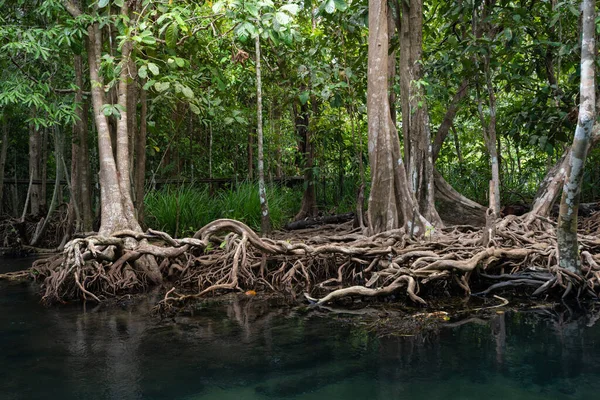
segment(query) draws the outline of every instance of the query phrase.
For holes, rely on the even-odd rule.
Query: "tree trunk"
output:
[[[254,145],[254,135],[252,131],[253,130],[249,130],[248,136],[247,149],[247,155],[248,175],[248,179],[253,181],[254,177],[254,151],[253,153]]]
[[[258,158],[259,192],[259,196],[261,208],[261,235],[268,235],[271,230],[271,225],[267,199],[266,192],[264,172],[263,129],[262,122],[262,94],[261,71],[260,35],[257,35],[255,39],[256,59],[256,71],[257,109],[257,136]]]
[[[63,167],[64,159],[63,161],[64,140],[62,131],[56,127],[54,129],[54,145],[55,167],[55,183],[51,201],[46,214],[45,218],[42,219],[36,230],[30,243],[31,246],[37,246],[42,239],[52,215],[58,206],[60,194],[61,183],[63,171]]]
[[[317,204],[316,189],[314,173],[314,153],[311,134],[309,127],[310,113],[309,108],[307,103],[299,105],[294,102],[293,107],[295,128],[298,142],[299,163],[302,169],[304,178],[304,191],[301,206],[299,212],[295,215],[295,220],[307,218],[314,218],[317,214]]]
[[[582,7],[583,12],[582,25],[581,66],[580,97],[580,102],[578,122],[566,172],[566,181],[563,188],[560,207],[557,232],[557,239],[559,259],[559,266],[575,273],[581,273],[581,264],[577,236],[577,218],[584,168],[595,118],[595,0],[582,0]]]
[[[40,199],[39,203],[41,212],[45,212],[47,205],[47,182],[48,174],[47,176],[48,154],[48,128],[44,128],[42,132],[41,147],[41,158],[39,162],[40,174],[41,181],[40,186]]]
[[[281,106],[275,105],[273,113],[273,126],[274,134],[276,138],[276,152],[275,157],[276,159],[275,176],[277,179],[281,179],[283,175],[282,156],[282,144],[283,140],[282,133],[282,122],[281,124],[282,113]]]
[[[489,204],[495,207],[493,211],[498,215],[500,215],[500,187],[499,166],[496,141],[496,134],[495,127],[496,123],[495,114],[495,99],[492,98],[493,93],[493,89],[489,91],[490,117],[489,121],[486,122],[483,110],[483,102],[479,88],[477,88],[477,103],[479,117],[482,125],[484,140],[490,157],[490,161],[492,176],[492,180],[494,184],[494,192],[490,193],[490,197],[493,194],[495,198],[490,200]],[[489,70],[486,66],[486,80],[487,82]],[[486,60],[486,65],[489,63]],[[490,85],[491,81],[487,84]]]
[[[388,56],[388,81],[389,93],[390,115],[395,128],[397,125],[396,96],[394,88],[396,73],[396,52],[394,49]],[[394,10],[390,7],[390,3],[388,3],[387,27],[388,31],[388,48],[392,42],[394,34],[396,30],[396,25],[395,21]]]
[[[442,222],[435,208],[434,197],[433,158],[427,106],[422,83],[423,74],[422,69],[422,40],[423,18],[423,0],[411,0],[402,2],[401,66],[402,106],[403,132],[405,149],[407,172],[409,185],[417,200],[421,214],[436,226],[441,226]]]
[[[416,201],[409,189],[396,130],[391,120],[388,92],[388,48],[387,5],[385,1],[369,0],[368,74],[367,103],[368,117],[369,155],[372,185],[369,198],[368,223],[371,234],[377,233],[404,226],[410,234],[424,235],[431,225],[419,212]]]
[[[75,231],[89,230],[84,228],[83,215],[83,203],[82,194],[84,190],[83,169],[87,169],[87,153],[83,153],[82,148],[82,139],[87,139],[86,124],[87,115],[83,111],[83,72],[82,59],[81,55],[75,55],[74,58],[75,83],[78,87],[75,96],[77,119],[72,127],[71,150],[71,195],[68,210],[68,235]],[[85,192],[89,197],[89,189]]]
[[[467,224],[477,226],[485,225],[486,208],[474,201],[467,198],[455,190],[443,177],[437,170],[434,170],[434,175],[436,191],[436,200],[439,204],[439,212],[441,217],[444,222],[455,225],[462,225]]]
[[[84,232],[92,231],[94,218],[92,204],[92,192],[91,175],[89,157],[88,125],[89,105],[89,100],[83,98],[83,61],[81,56],[76,56],[75,64],[76,80],[76,84],[79,88],[75,96],[75,100],[79,105],[76,110],[79,120],[76,124],[79,152],[78,162],[79,186],[78,192],[80,197],[82,225],[81,228]]]
[[[3,119],[2,128],[2,140],[0,152],[0,214],[4,210],[3,206],[4,194],[4,189],[5,167],[7,155],[8,141],[8,133],[9,127],[6,114]]]
[[[118,126],[117,148],[118,152],[118,162],[115,161],[110,130],[107,119],[102,109],[105,102],[103,86],[103,79],[99,74],[99,69],[102,47],[102,38],[98,23],[93,23],[88,29],[89,46],[88,51],[88,56],[92,98],[92,103],[98,138],[98,148],[100,163],[99,178],[101,193],[101,219],[99,235],[108,236],[123,229],[142,230],[133,216],[129,184],[129,172],[127,166],[122,164],[128,162],[128,156],[127,114],[126,109],[122,111]],[[119,82],[119,88],[124,87],[119,96],[119,104],[126,105],[126,82]],[[124,59],[128,59],[130,46],[123,45]],[[127,71],[126,65],[123,65],[121,77],[126,79]]]
[[[135,142],[135,165],[134,188],[136,195],[136,206],[138,221],[143,222],[144,218],[144,206],[145,184],[146,160],[147,125],[147,91],[141,88],[140,97],[141,108],[140,111],[140,119],[138,136]]]
[[[30,181],[34,181],[39,181],[40,177],[41,140],[42,139],[39,130],[32,124],[30,124],[29,131],[29,169]],[[36,215],[40,214],[41,188],[38,182],[36,184],[32,184],[29,190],[30,209],[32,215]]]
[[[468,94],[469,79],[465,78],[461,83],[457,91],[453,97],[444,116],[444,118],[435,136],[433,143],[433,158],[434,162],[438,157],[442,147],[442,145],[452,126],[455,117],[459,109],[460,103],[464,97]]]

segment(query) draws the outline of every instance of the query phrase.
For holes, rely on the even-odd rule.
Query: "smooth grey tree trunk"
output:
[[[561,199],[557,232],[557,241],[560,267],[575,273],[581,273],[581,263],[579,253],[577,234],[577,216],[584,169],[595,119],[595,22],[595,0],[582,0],[582,7],[583,12],[582,25],[580,100],[578,121],[571,150],[566,172],[566,178]]]
[[[257,34],[255,39],[256,59],[256,71],[257,109],[257,128],[258,166],[257,164],[259,183],[259,197],[261,208],[261,235],[268,235],[271,230],[271,225],[268,205],[266,193],[264,167],[263,131],[262,98],[261,65],[261,56],[260,35]]]

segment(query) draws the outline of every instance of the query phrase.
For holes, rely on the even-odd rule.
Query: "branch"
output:
[[[82,13],[78,6],[71,1],[69,0],[62,0],[62,3],[66,10],[74,17],[78,17],[82,15]]]

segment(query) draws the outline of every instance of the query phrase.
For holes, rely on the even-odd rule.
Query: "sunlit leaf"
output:
[[[159,68],[156,64],[152,63],[148,63],[148,69],[153,73],[151,74],[155,75],[155,76],[159,74]]]

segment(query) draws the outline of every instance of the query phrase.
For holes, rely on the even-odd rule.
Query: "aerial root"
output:
[[[0,279],[33,277],[42,281],[43,301],[47,303],[78,299],[98,302],[125,293],[141,292],[157,284],[157,277],[169,289],[160,303],[160,307],[170,307],[217,292],[262,290],[282,292],[294,296],[303,293],[312,304],[320,306],[343,298],[385,296],[395,293],[403,293],[415,304],[426,304],[422,293],[432,296],[436,289],[447,290],[455,288],[458,294],[488,295],[501,290],[524,286],[533,297],[552,295],[559,296],[583,295],[596,297],[600,290],[600,242],[595,237],[581,236],[583,277],[558,267],[554,234],[545,222],[533,231],[524,226],[524,219],[512,216],[496,222],[493,241],[485,248],[481,239],[482,231],[468,226],[442,229],[426,240],[412,239],[400,229],[372,236],[366,236],[356,232],[345,233],[328,238],[311,233],[303,238],[299,232],[289,240],[263,239],[241,222],[232,220],[216,220],[198,231],[193,238],[175,239],[163,232],[151,230],[144,232],[121,231],[110,237],[92,236],[71,240],[60,255],[36,261],[30,271],[0,275]],[[147,263],[147,259],[153,260],[153,266]]]

